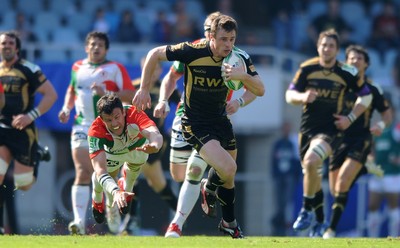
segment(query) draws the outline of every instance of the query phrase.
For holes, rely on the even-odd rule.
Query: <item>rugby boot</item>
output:
[[[182,233],[179,227],[176,223],[171,223],[168,228],[165,234],[165,237],[168,238],[178,238],[182,236]]]
[[[321,223],[317,222],[314,226],[312,226],[309,236],[312,237],[322,237],[325,231],[328,229],[329,225],[328,223]]]
[[[313,221],[314,217],[314,215],[312,211],[308,211],[304,209],[302,209],[293,225],[293,229],[296,231],[303,231],[308,229],[311,225]]]
[[[100,203],[96,203],[96,202],[92,200],[92,210],[95,221],[100,224],[103,223],[104,223],[105,219],[104,202],[104,198],[103,201]]]
[[[204,177],[201,181],[201,188],[200,186],[201,192],[200,190],[201,198],[201,206],[203,211],[206,215],[210,217],[215,218],[217,217],[216,200],[216,195],[210,193],[206,191],[206,189],[207,179],[204,179]]]
[[[219,230],[224,233],[227,234],[228,234],[234,239],[243,239],[244,237],[243,233],[239,225],[238,225],[234,228],[232,228],[224,226],[223,221],[224,220],[221,220],[218,226]]]

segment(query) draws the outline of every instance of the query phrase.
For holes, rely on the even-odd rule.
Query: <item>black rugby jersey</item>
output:
[[[203,41],[195,44],[188,42],[167,46],[167,50],[166,54],[169,61],[179,61],[185,64],[184,85],[184,93],[185,115],[189,120],[199,122],[207,122],[227,115],[225,109],[227,98],[229,93],[228,89],[225,85],[221,73],[222,59],[217,60],[214,58],[208,41]],[[248,53],[236,48],[239,52],[246,64],[248,74],[252,75],[258,75]]]
[[[366,77],[365,78],[366,83],[367,81],[367,85],[370,90],[373,97],[371,104],[362,115],[357,118],[345,132],[346,136],[353,136],[351,137],[359,136],[363,134],[368,136],[370,133],[370,124],[374,109],[381,113],[385,111],[389,108],[389,102],[385,98],[383,94],[383,90],[378,86],[373,84],[371,80]],[[348,115],[354,106],[357,96],[351,89],[345,97],[344,113]]]
[[[312,133],[326,131],[338,131],[334,124],[335,119],[333,114],[343,114],[344,106],[344,97],[346,92],[350,89],[361,95],[369,94],[368,90],[364,86],[364,80],[358,77],[358,72],[356,68],[350,65],[337,61],[332,68],[323,68],[319,63],[319,56],[303,62],[294,77],[293,81],[289,89],[293,89],[303,93],[309,89],[314,89],[319,93],[315,101],[304,105],[302,114],[300,131],[304,133]]]
[[[0,80],[3,85],[6,101],[6,105],[2,111],[2,115],[0,118],[0,122],[4,123],[5,125],[10,126],[12,121],[12,116],[28,112],[34,108],[34,99],[35,91],[47,80],[45,76],[41,71],[39,66],[23,59],[18,59],[11,68],[0,67]]]

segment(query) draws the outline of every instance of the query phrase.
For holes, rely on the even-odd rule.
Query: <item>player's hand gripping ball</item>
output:
[[[244,61],[242,57],[234,50],[232,50],[232,51],[228,56],[223,59],[223,64],[226,63],[233,66],[234,67],[238,67],[242,68],[245,73],[246,71],[246,66]],[[224,80],[225,85],[230,89],[235,91],[238,90],[243,87],[243,83],[240,80]],[[225,73],[222,73],[222,77],[225,79],[224,74]]]

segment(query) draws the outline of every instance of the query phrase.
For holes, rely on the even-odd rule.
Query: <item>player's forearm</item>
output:
[[[304,103],[304,98],[303,93],[297,92],[299,91],[291,90],[287,90],[285,94],[285,98],[287,103],[290,104],[296,105],[300,105]]]
[[[167,60],[166,57],[166,46],[160,46],[150,50],[146,57],[146,59],[144,63],[142,73],[140,86],[140,90],[144,91],[149,92],[151,87],[151,82],[152,76],[159,61],[163,61]]]
[[[64,99],[63,110],[69,113],[74,107],[75,101],[75,95],[74,91],[72,87],[69,87],[67,90],[66,94]]]
[[[264,84],[263,83],[259,75],[252,76],[248,74],[247,74],[243,77],[245,78],[241,80],[249,91],[253,93],[254,95],[259,96],[263,96],[265,92]]]
[[[48,111],[53,105],[56,101],[58,97],[58,96],[55,90],[51,84],[49,83],[44,83],[47,85],[43,85],[44,87],[42,92],[43,96],[39,104],[36,108],[40,111],[41,115],[42,115]]]
[[[372,99],[372,95],[370,93],[369,95],[361,96],[358,97],[353,108],[351,112],[348,116],[351,122],[352,122],[364,113],[371,103]]]
[[[166,76],[163,78],[162,83],[160,88],[159,101],[168,100],[171,96],[176,87],[176,83],[177,79],[175,79],[171,72],[168,72]]]
[[[243,102],[244,103],[239,106],[242,107],[246,106],[252,102],[258,97],[250,91],[246,89],[245,90],[242,96],[241,97],[243,101]]]
[[[378,122],[378,125],[383,129],[391,125],[393,118],[392,109],[390,108],[385,111],[381,113],[381,121]]]
[[[162,148],[163,144],[163,136],[158,132],[150,132],[149,135],[149,144],[155,147],[159,150]]]

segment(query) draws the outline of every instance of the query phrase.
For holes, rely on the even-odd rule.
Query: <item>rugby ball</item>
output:
[[[246,71],[246,65],[242,57],[234,50],[232,50],[230,54],[226,57],[223,60],[223,64],[226,63],[233,66],[234,67],[238,67],[242,68],[245,73]],[[238,90],[243,87],[243,83],[239,80],[225,80],[224,73],[222,73],[222,77],[224,78],[224,82],[227,87],[232,90]]]

